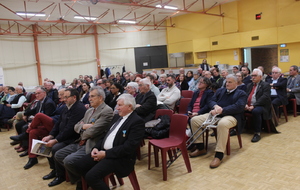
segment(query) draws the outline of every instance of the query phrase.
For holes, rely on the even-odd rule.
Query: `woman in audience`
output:
[[[110,90],[111,94],[110,92],[109,98],[106,98],[105,103],[109,106],[114,110],[117,103],[117,101],[116,101],[118,97],[122,94],[124,90],[122,85],[118,83],[113,83],[115,84],[111,85]]]
[[[189,82],[193,77],[193,71],[189,70],[186,74],[186,76],[185,77],[187,82]]]
[[[77,88],[77,82],[78,82],[77,78],[74,78],[71,84],[71,85],[73,88]]]
[[[79,79],[77,80],[77,84],[76,88],[79,93],[80,94],[82,90],[82,83],[85,81],[81,79]]]
[[[8,87],[9,98],[6,100],[9,105],[10,103],[14,98],[17,94],[15,92],[15,88],[13,87]]]
[[[129,82],[126,87],[125,89],[127,92],[128,93],[132,95],[134,97],[136,97],[138,93],[138,84],[135,82]]]
[[[109,92],[110,90],[110,88],[113,83],[114,83],[113,80],[108,79],[106,82],[106,88]]]
[[[185,79],[185,75],[184,74],[180,74],[179,77],[180,88],[181,92],[183,90],[188,90],[189,88],[189,86],[186,80]]]
[[[202,77],[199,78],[198,89],[193,94],[191,101],[188,106],[187,113],[190,118],[192,117],[206,113],[207,113],[210,111],[210,107],[208,107],[208,103],[211,99],[214,94],[214,92],[209,88],[211,84],[211,82],[208,78]]]
[[[236,76],[238,81],[237,82],[237,86],[238,84],[237,89],[238,89],[242,90],[246,92],[247,88],[247,86],[242,82],[244,77],[243,76],[243,75],[240,71],[236,73],[235,76]]]
[[[91,88],[89,83],[87,82],[83,82],[82,85],[82,90],[80,94],[80,101],[87,107],[89,107],[90,102],[89,101],[89,89]]]
[[[195,73],[193,76],[193,77],[189,83],[189,89],[187,90],[195,91],[199,88],[197,87],[198,85],[199,79],[199,75]]]

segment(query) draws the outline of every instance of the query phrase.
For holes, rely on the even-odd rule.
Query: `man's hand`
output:
[[[91,157],[94,158],[94,161],[99,161],[103,159],[103,157],[104,159],[106,155],[105,151],[100,150],[102,151],[97,150],[99,149],[94,148],[91,153]]]
[[[86,130],[87,129],[93,126],[93,124],[84,124],[82,127],[82,129]]]
[[[47,142],[53,138],[51,135],[49,135],[45,137],[42,139],[42,141]]]
[[[214,107],[215,114],[212,115],[221,114],[222,114],[223,108],[217,105],[215,106]]]
[[[56,139],[52,139],[51,141],[50,139],[46,145],[48,147],[53,147],[57,142],[57,140]]]

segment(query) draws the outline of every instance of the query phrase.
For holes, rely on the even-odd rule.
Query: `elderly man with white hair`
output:
[[[144,78],[139,81],[139,86],[138,84],[139,92],[140,92],[136,97],[136,107],[135,111],[140,117],[144,119],[145,122],[150,121],[154,117],[156,110],[156,105],[157,99],[155,95],[150,89],[151,83],[149,79],[148,78]]]
[[[247,92],[248,96],[247,103],[245,107],[246,112],[248,112],[252,113],[252,126],[254,129],[255,133],[251,141],[252,142],[258,142],[261,138],[260,136],[262,120],[266,120],[270,118],[271,116],[271,99],[270,95],[271,95],[270,85],[262,80],[262,75],[263,77],[262,71],[259,69],[254,69],[251,75],[252,79],[252,81],[247,87]]]

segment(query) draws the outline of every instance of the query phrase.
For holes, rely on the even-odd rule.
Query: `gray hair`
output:
[[[237,77],[236,76],[232,74],[228,74],[226,77],[226,79],[230,79],[230,78],[234,80],[236,83],[237,81]]]
[[[280,74],[281,73],[281,69],[278,67],[274,67],[272,70],[273,73],[273,70],[277,70]]]
[[[123,94],[119,96],[117,100],[117,101],[122,100],[123,100],[125,105],[132,105],[132,110],[134,110],[136,106],[136,102],[134,97],[132,95],[128,94]]]
[[[167,75],[166,74],[162,74],[158,77],[165,77],[166,79]]]
[[[138,85],[137,82],[129,82],[127,85],[127,87],[133,87],[136,91],[137,93],[138,89]]]
[[[89,92],[94,91],[92,90],[96,90],[97,91],[97,95],[102,96],[103,100],[105,100],[106,96],[104,91],[102,87],[98,86],[94,86],[90,88]]]
[[[254,68],[256,69],[253,69],[252,73],[255,72],[257,72],[258,76],[262,76],[262,71],[260,69]]]
[[[22,89],[23,91],[23,87],[19,85],[15,87],[17,88],[15,89],[20,89],[21,90]]]
[[[145,79],[140,79],[142,80],[138,81],[144,84],[149,86],[149,88],[150,88],[152,84],[151,85],[151,81],[147,78],[143,78]]]

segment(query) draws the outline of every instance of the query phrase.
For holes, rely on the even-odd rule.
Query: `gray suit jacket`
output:
[[[93,114],[94,108],[91,108],[87,110],[85,114],[83,119],[74,126],[74,130],[79,134],[80,134],[80,140],[87,140],[85,146],[85,150],[87,155],[88,154],[92,151],[91,150],[96,144],[103,135],[108,128],[111,121],[113,117],[113,110],[109,106],[104,103],[102,103],[96,110]],[[91,124],[94,123],[93,126],[83,131],[81,130],[84,124]]]
[[[291,88],[291,94],[292,92],[295,96],[297,101],[297,105],[300,105],[300,75],[297,75],[295,79],[293,80],[295,80],[293,88]],[[291,79],[290,75],[288,78],[288,84]]]

